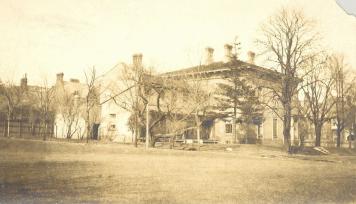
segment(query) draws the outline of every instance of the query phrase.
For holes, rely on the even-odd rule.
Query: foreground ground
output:
[[[48,142],[11,139],[0,139],[0,203],[356,203],[356,156],[343,156],[334,154],[326,156],[291,156],[277,150],[269,149],[259,146],[245,145],[235,146],[228,152],[219,150],[194,152],[178,150],[170,150],[154,149],[146,151],[142,148],[137,149],[128,145],[108,144],[73,144],[61,142]]]

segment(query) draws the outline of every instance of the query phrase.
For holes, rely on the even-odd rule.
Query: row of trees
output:
[[[348,123],[355,123],[354,101],[353,84],[354,78],[347,78],[354,75],[346,71],[346,64],[342,55],[336,55],[331,53],[327,53],[320,44],[321,43],[320,36],[316,30],[316,25],[315,21],[308,19],[301,11],[293,9],[282,9],[268,20],[261,28],[262,33],[261,37],[257,40],[257,44],[264,49],[268,59],[281,75],[280,83],[278,87],[267,87],[273,94],[275,99],[282,105],[280,117],[283,121],[283,132],[285,144],[288,149],[291,145],[291,137],[290,133],[293,114],[293,110],[300,113],[300,117],[306,117],[314,126],[316,140],[314,146],[320,146],[322,130],[324,123],[334,118],[336,119],[337,146],[340,147],[341,141],[341,135]],[[298,98],[301,94],[304,99],[305,103],[299,104]]]
[[[314,127],[315,137],[315,146],[320,146],[323,127],[326,122],[335,121],[332,125],[336,126],[336,141],[337,147],[341,146],[343,132],[347,127],[349,133],[354,133],[354,126],[356,113],[353,111],[355,104],[353,100],[354,94],[352,91],[354,84],[355,75],[347,72],[343,56],[339,55],[325,56],[321,55],[310,60],[308,64],[310,70],[311,69],[310,73],[304,78],[301,87],[304,97],[305,104],[301,108],[303,115],[311,121]]]

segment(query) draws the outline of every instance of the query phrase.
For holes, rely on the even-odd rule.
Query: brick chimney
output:
[[[209,64],[213,63],[214,60],[213,59],[214,49],[210,47],[206,47],[205,50],[205,54],[204,63],[205,65],[209,65]]]
[[[136,54],[134,54],[133,57],[133,66],[138,67],[142,67],[142,61],[143,55],[140,53]]]
[[[228,44],[225,44],[224,47],[225,53],[223,62],[224,61],[226,63],[232,61],[233,58],[232,49],[233,48],[232,45]]]
[[[247,62],[251,64],[255,64],[255,53],[251,51],[248,51],[247,55],[248,57]]]
[[[63,84],[64,75],[63,71],[62,73],[58,73],[56,76],[56,84]]]

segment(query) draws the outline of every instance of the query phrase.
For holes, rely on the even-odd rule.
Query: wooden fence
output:
[[[6,120],[0,120],[0,135],[3,136],[8,136],[9,131],[9,136],[12,137],[23,137],[21,138],[30,137],[42,137],[44,136],[49,137],[53,137],[54,135],[54,125],[53,123],[49,123],[45,124],[38,122],[32,122],[21,120],[10,120],[10,124],[8,125],[8,121]],[[10,130],[8,131],[8,126]]]

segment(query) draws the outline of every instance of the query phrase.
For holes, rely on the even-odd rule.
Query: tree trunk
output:
[[[283,129],[284,145],[288,151],[289,151],[291,144],[290,140],[291,136],[290,134],[291,126],[291,107],[289,103],[288,103],[284,105],[284,112],[283,125]]]
[[[47,135],[48,129],[47,122],[44,122],[45,127],[43,140],[46,141],[47,139]]]
[[[10,122],[10,116],[8,117],[7,130],[7,137],[10,137],[10,124],[11,120]]]
[[[134,140],[134,146],[137,147],[138,147],[138,138],[140,137],[141,131],[139,127],[136,127],[135,135]]]
[[[233,127],[232,131],[234,139],[234,143],[237,143],[237,139],[236,128],[237,108],[236,108],[237,106],[235,101],[234,108],[234,114],[232,122],[233,122],[232,125],[232,129]]]
[[[31,122],[31,128],[30,126],[31,132],[31,136],[34,136],[35,134],[35,123],[33,122]]]
[[[174,137],[170,137],[170,141],[171,139],[170,144],[170,149],[174,149],[175,146],[175,142],[176,136],[172,136]]]
[[[315,127],[315,138],[316,136],[315,141],[315,146],[318,147],[321,145],[321,132],[322,126],[320,124],[316,124],[314,125]]]
[[[153,133],[152,129],[150,127],[149,132],[149,143],[150,147],[154,148],[156,143],[156,139],[154,134]]]
[[[200,149],[200,128],[198,124],[197,127],[197,138],[198,148],[198,152]]]
[[[38,130],[40,138],[42,135],[41,136],[42,132],[41,123],[38,124]]]
[[[86,120],[87,120],[86,127],[87,138],[86,138],[87,140],[87,144],[89,141],[90,138],[91,140],[91,132],[90,117],[90,111],[88,107],[87,106],[87,111],[86,115],[87,113]]]
[[[4,127],[3,132],[3,136],[6,137],[6,133],[7,129],[6,131],[7,121],[5,122],[4,120],[3,127]]]
[[[299,144],[299,146],[301,149],[304,148],[305,139],[305,135],[300,133],[298,130]],[[298,127],[299,129],[299,126]]]
[[[138,147],[138,141],[139,131],[139,127],[138,123],[139,124],[137,109],[136,108],[135,115],[135,126],[134,141],[134,146],[137,147]]]
[[[232,125],[232,131],[234,139],[234,142],[236,145],[237,141],[236,126],[236,117],[235,115],[232,121],[233,122]]]
[[[72,127],[71,121],[67,128],[67,135],[66,136],[68,140],[71,139],[71,125]]]
[[[91,140],[91,129],[90,131],[91,127],[89,121],[87,124],[87,129],[86,127],[87,131],[86,129],[87,133],[87,139],[86,137],[87,140],[87,144],[89,141],[90,138]]]
[[[337,147],[340,148],[341,146],[341,131],[342,133],[341,128],[339,124],[337,124],[337,132],[336,130],[337,138]]]

